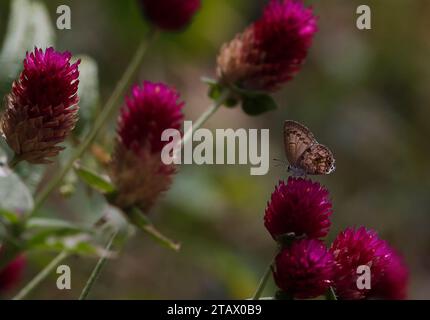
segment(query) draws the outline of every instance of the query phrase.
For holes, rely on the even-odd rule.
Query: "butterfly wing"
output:
[[[290,120],[286,120],[284,124],[284,144],[286,156],[288,161],[291,165],[296,166],[299,158],[310,146],[317,143],[311,131],[306,127],[299,123],[295,121]]]
[[[335,161],[334,157],[332,153],[326,146],[319,144],[314,144],[305,150],[299,158],[297,162],[297,166],[303,169],[307,174],[312,175],[316,175],[329,174],[335,170]]]

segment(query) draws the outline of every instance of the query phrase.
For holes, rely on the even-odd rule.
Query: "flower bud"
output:
[[[334,263],[333,255],[329,252],[325,246],[321,241],[312,239],[303,239],[292,243],[290,247],[284,249],[277,255],[273,272],[276,285],[281,289],[283,293],[294,298],[304,299],[316,297],[322,295],[328,290],[332,280]]]
[[[272,194],[271,199],[268,203],[264,218],[265,226],[275,240],[287,234],[294,234],[298,237],[305,236],[309,238],[319,238],[327,236],[331,223],[329,218],[332,213],[332,205],[329,196],[329,192],[318,183],[307,179],[289,177],[287,184],[281,181]]]
[[[118,123],[118,138],[110,168],[110,175],[118,191],[113,203],[124,209],[136,206],[146,213],[150,209],[160,194],[169,188],[176,169],[174,164],[168,165],[164,164],[161,159],[161,151],[168,142],[161,140],[162,132],[167,129],[180,129],[180,123],[183,118],[181,110],[184,104],[179,99],[179,94],[173,89],[162,83],[153,83],[145,81],[142,86],[134,86],[130,96],[122,108]]]
[[[408,278],[408,271],[402,260],[393,248],[392,249],[386,241],[380,239],[375,231],[362,227],[357,229],[349,228],[339,234],[333,243],[330,249],[334,256],[336,266],[335,270],[334,283],[337,296],[341,299],[345,299],[352,300],[374,298],[385,299],[405,299],[406,297]],[[368,266],[370,270],[370,288],[359,288],[357,285],[357,280],[360,275],[356,273],[359,266]]]
[[[63,142],[75,125],[77,121],[78,105],[78,98],[77,94],[79,73],[78,69],[79,61],[73,64],[69,63],[72,55],[68,52],[61,53],[56,51],[52,47],[45,50],[35,48],[34,52],[27,53],[24,63],[24,69],[17,80],[13,83],[12,90],[6,98],[6,109],[1,121],[1,129],[8,144],[15,153],[16,160],[24,160],[35,164],[50,163],[49,158],[56,156],[63,148],[57,144]]]
[[[190,23],[196,12],[201,7],[201,0],[140,0],[140,3],[143,9],[144,14],[154,25],[163,30],[170,31],[179,31],[185,28]]]
[[[301,0],[271,0],[265,9],[262,17],[239,34],[230,42],[223,45],[217,60],[217,73],[220,82],[229,85],[234,85],[246,90],[263,91],[276,91],[281,84],[290,80],[299,71],[311,44],[313,36],[317,30],[317,20],[311,9],[305,7]]]

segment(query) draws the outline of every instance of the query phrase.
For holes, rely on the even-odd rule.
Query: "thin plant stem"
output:
[[[254,295],[253,294],[252,300],[259,300],[264,290],[270,276],[272,268],[273,261],[271,261],[271,262],[267,268],[266,268],[265,272],[260,280],[259,284]]]
[[[107,260],[107,256],[105,255],[101,257],[100,257],[87,282],[80,295],[79,300],[85,300],[99,277],[102,270]],[[106,251],[109,251],[111,248],[115,238],[118,233],[116,230],[112,235],[110,239],[105,248]]]
[[[10,161],[9,160],[8,166],[10,169],[14,169],[18,163],[22,161],[22,160],[19,156],[15,155],[14,156]]]
[[[129,210],[128,209],[126,214],[129,220],[136,226],[141,230],[148,234],[150,237],[161,245],[175,251],[180,251],[180,244],[170,239],[157,230],[147,216],[137,207],[134,207]]]
[[[330,286],[326,293],[325,298],[326,296],[326,300],[338,300],[335,292],[333,287],[331,286]]]
[[[116,109],[126,91],[129,87],[140,69],[145,54],[150,43],[152,43],[158,34],[158,30],[154,29],[150,33],[149,38],[141,42],[135,54],[122,77],[116,86],[112,94],[106,103],[87,136],[82,141],[68,161],[52,179],[48,183],[45,188],[42,189],[40,193],[36,195],[35,204],[32,213],[33,215],[39,209],[50,194],[61,182],[68,172],[73,166],[75,161],[80,158],[96,137],[100,130],[111,116]]]
[[[16,295],[14,299],[19,300],[23,298],[43,281],[49,274],[53,268],[70,255],[66,250],[64,250],[59,254],[34,278]],[[103,226],[103,223],[98,226],[98,222],[93,226],[98,227]],[[15,250],[14,252],[15,254],[19,252],[19,250]]]
[[[230,95],[231,94],[229,90],[225,90],[220,96],[193,124],[193,127],[185,133],[181,141],[181,148],[178,148],[176,152],[175,157],[179,153],[181,149],[192,137],[193,131],[196,130],[202,126],[211,116],[215,114],[218,110],[226,101]]]
[[[20,291],[13,299],[14,300],[20,300],[24,298],[36,287],[51,273],[56,266],[69,256],[69,252],[63,251],[55,258],[39,273],[23,288]]]

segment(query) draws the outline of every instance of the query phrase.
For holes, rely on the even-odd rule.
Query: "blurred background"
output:
[[[302,71],[275,96],[280,109],[257,117],[246,116],[240,109],[221,109],[207,124],[207,128],[270,128],[270,158],[285,159],[282,141],[283,119],[294,119],[310,127],[320,142],[329,146],[335,154],[337,169],[331,176],[314,178],[329,188],[334,205],[333,224],[327,244],[346,226],[364,226],[375,229],[403,254],[410,270],[410,299],[430,299],[430,151],[428,139],[430,135],[430,37],[430,2],[426,0],[407,1],[399,0],[372,1],[372,30],[361,31],[356,28],[356,9],[363,1],[330,0],[326,1],[306,1],[319,17],[320,28]],[[109,261],[91,295],[94,299],[243,299],[251,296],[275,249],[275,245],[262,223],[265,206],[278,181],[287,178],[286,168],[272,161],[269,173],[264,176],[249,176],[249,166],[210,166],[182,165],[172,188],[158,204],[151,216],[157,227],[170,237],[183,243],[179,254],[162,248],[142,233],[137,233],[127,242],[118,259]],[[26,51],[39,43],[54,44],[58,50],[69,50],[75,55],[84,55],[90,80],[83,82],[90,87],[88,95],[82,96],[81,119],[88,120],[107,99],[148,29],[135,0],[60,0],[40,1],[46,8],[20,10],[12,23],[13,2],[29,3],[23,0],[0,0],[0,41],[3,45],[0,57],[0,88],[2,97],[8,91]],[[203,0],[203,5],[191,26],[183,33],[162,34],[150,48],[139,76],[141,80],[164,81],[176,87],[186,102],[185,119],[194,120],[208,107],[207,88],[200,80],[201,76],[214,76],[216,56],[221,45],[259,16],[267,0]],[[100,196],[92,193],[70,177],[74,192],[65,199],[58,193],[48,204],[45,214],[76,221],[94,221],[107,208]],[[55,273],[28,298],[47,299],[77,299],[97,259],[71,258],[66,263],[72,267],[72,290],[58,291]],[[30,280],[53,256],[32,253],[21,286]],[[72,11],[72,29],[62,31],[55,28],[57,5],[68,4]],[[112,119],[111,126],[105,130],[98,142],[108,149],[112,147],[116,122]],[[18,26],[25,20],[36,24],[24,33]],[[272,295],[275,287],[270,283],[264,295]],[[24,40],[31,33],[32,40]]]

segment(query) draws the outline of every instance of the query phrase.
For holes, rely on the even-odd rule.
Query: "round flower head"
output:
[[[329,192],[318,183],[310,180],[299,178],[289,177],[287,184],[281,181],[275,189],[267,206],[264,217],[265,227],[276,241],[281,236],[286,234],[293,233],[297,236],[301,236],[305,235],[309,238],[318,238],[326,236],[329,230],[331,223],[329,218],[332,213],[332,205],[329,199]]]
[[[165,191],[170,185],[175,169],[174,165],[165,165],[161,160],[161,151],[168,142],[161,140],[162,132],[167,129],[180,129],[180,124],[183,118],[181,110],[184,104],[179,99],[179,94],[173,89],[162,83],[153,83],[145,81],[142,86],[134,86],[122,109],[118,122],[118,140],[111,165],[110,175],[118,190],[118,194],[114,203],[123,208],[128,208],[136,205],[145,212],[149,210],[161,192]]]
[[[301,0],[271,0],[265,9],[261,18],[246,29],[243,33],[239,34],[230,42],[223,46],[218,57],[218,77],[225,83],[237,85],[245,89],[271,91],[277,90],[281,84],[291,79],[300,69],[312,41],[313,36],[317,31],[317,20],[311,9],[305,7]]]
[[[35,48],[34,52],[27,53],[24,63],[24,69],[17,80],[13,83],[12,90],[7,97],[6,109],[1,122],[1,129],[8,144],[15,153],[16,158],[37,164],[50,162],[47,158],[56,156],[63,148],[57,144],[62,143],[77,122],[78,98],[77,94],[79,73],[78,68],[79,61],[73,64],[69,63],[72,55],[68,52],[62,53],[55,51],[52,47],[45,50]]]
[[[178,31],[186,27],[191,21],[196,12],[201,7],[201,0],[140,0],[145,16],[156,26],[161,29],[168,31]]]
[[[25,260],[24,256],[18,256],[4,268],[0,272],[0,293],[7,291],[12,288],[18,283],[21,278],[23,270],[24,269],[26,260]]]
[[[301,299],[312,298],[322,295],[326,292],[331,284],[331,280],[333,275],[334,260],[332,255],[321,241],[313,239],[304,239],[293,242],[291,246],[283,249],[277,256],[275,260],[275,264],[273,272],[275,283],[283,292],[292,297]]]
[[[386,241],[380,239],[375,231],[362,227],[356,230],[352,228],[348,228],[339,234],[333,243],[330,250],[334,256],[336,265],[335,269],[334,284],[336,293],[340,299],[364,299],[369,298],[392,299],[402,299],[406,298],[408,275],[407,269],[402,260],[393,248],[390,247]],[[360,275],[356,273],[359,266],[368,266],[370,269],[370,289],[359,289],[357,285],[357,280]]]
[[[372,290],[374,291],[373,296],[379,298],[391,300],[403,300],[407,298],[407,291],[409,274],[408,269],[405,264],[402,257],[392,248],[387,248],[390,253],[389,262],[385,265],[384,276],[380,280],[376,287]]]

